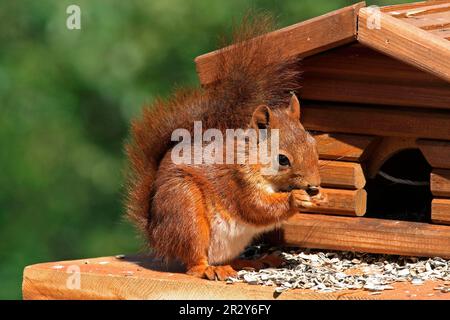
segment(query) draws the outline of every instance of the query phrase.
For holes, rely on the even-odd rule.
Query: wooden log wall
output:
[[[374,137],[362,135],[340,134],[332,134],[317,132],[312,132],[316,140],[319,153],[321,181],[323,200],[319,201],[317,206],[300,210],[302,212],[354,216],[362,216],[366,213],[367,199],[367,194],[364,188],[366,181],[361,163],[370,147],[376,140]]]
[[[434,223],[450,224],[450,212],[448,184],[448,177],[442,169],[450,170],[450,84],[435,76],[373,50],[360,44],[352,44],[306,58],[302,63],[304,83],[299,95],[302,99],[304,125],[309,130],[319,130],[315,137],[318,143],[321,162],[324,165],[326,160],[353,163],[360,168],[364,181],[362,185],[355,182],[355,176],[360,176],[359,170],[341,166],[338,168],[329,162],[329,169],[321,168],[322,183],[324,188],[349,189],[357,190],[364,187],[365,177],[373,177],[387,158],[400,149],[410,147],[419,148],[432,167],[441,169],[431,175],[431,187],[435,199],[432,204],[432,219]],[[361,162],[365,166],[362,174]],[[386,68],[393,72],[386,73]],[[410,86],[413,81],[414,89]],[[345,182],[342,175],[347,177]]]
[[[371,136],[344,134],[334,133],[312,132],[313,135],[317,142],[318,152],[319,150],[320,159],[326,160],[349,161],[358,163],[362,161],[367,153],[366,151],[371,143],[376,139]]]
[[[320,160],[319,163],[320,167],[321,183],[322,187],[333,188],[356,189],[360,189],[364,188],[366,182],[361,164],[352,162],[337,161],[325,160]]]
[[[306,58],[300,66],[304,70],[303,87],[299,93],[302,100],[304,126],[309,130],[316,130],[327,133],[317,137],[321,159],[363,163],[366,178],[373,177],[378,172],[380,165],[397,151],[408,147],[420,149],[430,165],[435,169],[430,177],[432,193],[435,198],[432,203],[432,223],[450,224],[450,202],[448,170],[450,170],[450,83],[431,74],[360,44],[354,43]],[[348,188],[348,184],[339,179],[340,184],[336,186],[331,175],[332,170],[321,170],[323,187]]]
[[[431,192],[435,197],[432,202],[432,220],[434,223],[450,225],[450,169],[434,169],[431,175]]]
[[[422,152],[424,156],[433,168],[450,169],[450,141],[430,140],[423,139],[419,139],[417,142],[419,147]],[[447,123],[448,128],[450,128],[450,119]],[[433,130],[433,127],[430,127],[430,130]],[[450,140],[450,136],[449,138],[446,140]]]
[[[373,177],[379,169],[380,165],[398,149],[412,147],[420,149],[431,166],[436,169],[431,176],[431,188],[435,198],[432,204],[432,223],[450,224],[450,212],[448,184],[448,176],[444,169],[450,170],[450,84],[444,80],[358,43],[354,43],[306,58],[300,66],[304,70],[303,87],[299,93],[302,100],[304,126],[308,129],[328,133],[316,136],[321,159],[344,161],[363,163],[366,177]],[[335,185],[331,174],[332,170],[321,170],[324,187],[349,188],[341,179],[339,187]]]
[[[334,189],[322,188],[322,196],[325,201],[318,201],[318,205],[316,206],[300,209],[301,212],[305,212],[327,214],[337,215],[358,216],[362,216],[366,213],[367,192],[363,189],[354,190]]]
[[[311,248],[355,251],[416,256],[438,256],[450,259],[450,227],[425,223],[390,220],[362,217],[342,217],[323,215],[296,214],[283,224],[283,240],[287,243],[297,246]]]
[[[441,197],[446,197],[450,198],[450,170],[442,169],[434,169],[431,175],[431,190],[434,196]]]
[[[400,108],[393,106],[375,106],[363,104],[337,103],[306,100],[302,102],[302,120],[306,129],[332,133],[342,133],[381,136],[421,138],[435,140],[450,140],[450,113],[448,110],[409,108]]]
[[[302,79],[302,87],[298,95],[302,99],[335,102],[373,104],[373,106],[382,105],[412,108],[423,108],[450,109],[450,84],[443,80],[429,73],[423,71],[357,43],[353,43],[306,58],[301,63],[300,67],[304,72]]]

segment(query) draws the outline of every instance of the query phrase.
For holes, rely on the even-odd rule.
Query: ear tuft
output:
[[[293,93],[291,97],[290,103],[289,106],[289,110],[292,118],[300,120],[301,113],[300,108],[300,103],[296,95]]]
[[[251,123],[251,127],[252,127],[257,130],[260,129],[266,129],[270,126],[271,122],[272,115],[271,111],[268,106],[264,105],[261,105],[257,107],[253,113]]]

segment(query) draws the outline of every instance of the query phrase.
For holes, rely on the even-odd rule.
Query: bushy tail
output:
[[[290,92],[296,92],[300,87],[300,76],[299,59],[295,57],[289,58],[283,57],[282,44],[283,39],[277,39],[277,46],[273,42],[274,34],[270,32],[274,29],[273,17],[269,14],[250,12],[243,19],[241,23],[234,28],[230,45],[218,51],[216,78],[208,88],[209,98],[215,102],[214,108],[210,110],[209,117],[220,124],[214,126],[215,128],[225,124],[228,128],[238,127],[243,128],[249,123],[251,114],[256,107],[263,104],[273,108],[281,106],[286,106],[290,98]]]
[[[202,121],[202,129],[215,128],[221,129],[232,128],[246,128],[251,118],[252,113],[256,106],[265,104],[273,108],[288,104],[289,93],[299,88],[298,60],[294,59],[279,61],[280,49],[271,45],[269,31],[273,29],[272,18],[263,14],[248,14],[234,31],[231,48],[220,50],[218,61],[219,78],[211,85],[204,89],[188,90],[178,90],[169,101],[159,100],[144,109],[141,118],[133,121],[131,129],[131,138],[126,147],[129,164],[129,173],[127,179],[127,216],[144,232],[150,217],[149,212],[154,191],[153,186],[161,159],[172,146],[171,135],[176,128],[184,128],[193,131],[193,121]]]
[[[128,160],[126,209],[128,218],[132,220],[141,231],[145,231],[149,217],[149,211],[153,194],[153,186],[160,162],[168,150],[172,147],[171,136],[173,131],[178,128],[189,128],[192,124],[194,119],[198,119],[206,105],[200,90],[183,90],[178,90],[170,99],[166,101],[159,99],[150,106],[144,107],[141,118],[132,121],[130,141],[125,146]]]

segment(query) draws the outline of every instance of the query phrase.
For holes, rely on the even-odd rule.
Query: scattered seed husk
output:
[[[249,269],[239,271],[237,277],[228,279],[227,283],[242,282],[255,285],[275,286],[275,292],[279,294],[289,289],[310,289],[321,292],[334,292],[342,290],[363,289],[368,291],[372,294],[378,294],[386,290],[394,290],[393,284],[397,282],[408,282],[414,285],[421,285],[428,280],[450,281],[450,260],[446,260],[439,257],[431,258],[423,258],[348,252],[337,252],[292,248],[269,248],[262,245],[249,247],[242,256],[248,259],[256,259],[268,254],[272,254],[282,257],[285,262],[282,268],[268,268],[257,271]],[[450,282],[448,286],[439,286],[434,289],[443,292],[450,292]]]
[[[282,287],[276,287],[275,290],[276,293],[281,293],[289,289],[290,288]]]
[[[244,274],[243,277],[244,281],[249,284],[255,285],[258,284],[258,277],[248,274]]]

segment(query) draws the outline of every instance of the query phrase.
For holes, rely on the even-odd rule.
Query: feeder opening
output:
[[[366,187],[368,195],[366,217],[411,221],[424,222],[431,222],[431,206],[432,196],[429,183],[432,168],[418,149],[409,149],[398,152],[394,155],[383,164],[375,178],[368,179]]]

